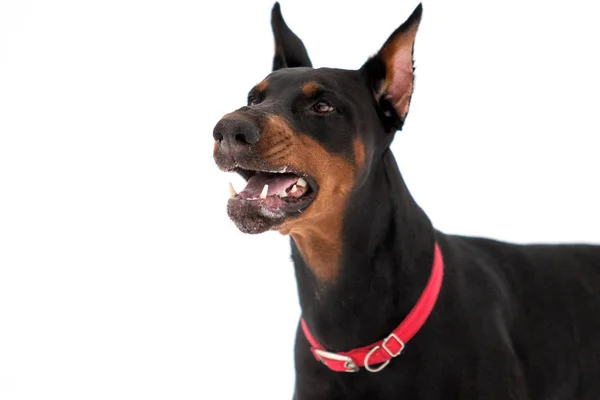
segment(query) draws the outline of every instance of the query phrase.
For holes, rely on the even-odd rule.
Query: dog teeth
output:
[[[229,188],[230,194],[230,198],[234,198],[237,194],[237,193],[234,188],[233,184],[230,181],[229,183]]]
[[[298,189],[296,185],[292,185],[294,186],[290,189],[289,193],[295,193],[297,190]]]
[[[260,195],[260,199],[265,199],[267,197],[268,191],[268,184],[265,184],[262,191]]]
[[[307,182],[302,178],[299,178],[297,182],[297,185],[301,187],[305,187],[307,186]]]
[[[277,195],[282,198],[289,196],[288,195],[285,191],[285,190]]]

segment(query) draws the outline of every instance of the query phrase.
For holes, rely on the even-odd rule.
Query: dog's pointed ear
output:
[[[312,67],[307,51],[303,43],[286,24],[281,13],[279,2],[276,2],[272,9],[271,22],[273,32],[275,41],[275,53],[273,61],[273,71],[283,68],[304,67]]]
[[[413,58],[413,51],[416,34],[422,15],[422,7],[420,3],[412,14],[388,39],[378,53],[367,61],[360,70],[381,107],[381,111],[389,122],[389,130],[400,130],[408,113],[411,98],[413,90],[414,75]]]

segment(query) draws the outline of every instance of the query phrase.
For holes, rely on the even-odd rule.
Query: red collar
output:
[[[428,318],[436,302],[441,287],[444,266],[440,249],[436,242],[435,246],[433,266],[428,283],[414,307],[408,315],[392,333],[384,339],[370,345],[343,352],[336,353],[328,352],[310,333],[304,319],[301,319],[301,325],[307,339],[311,346],[311,350],[316,359],[334,371],[343,372],[357,372],[361,366],[371,372],[377,372],[383,369],[394,358],[401,354],[407,342],[413,338]],[[375,367],[371,367],[377,364],[382,364]]]

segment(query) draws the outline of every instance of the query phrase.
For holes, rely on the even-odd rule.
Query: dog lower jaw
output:
[[[227,204],[227,211],[228,215],[242,233],[257,234],[272,230],[278,230],[285,225],[290,225],[308,209],[318,196],[316,184],[307,185],[303,178],[298,177],[297,181],[291,182],[288,177],[288,182],[294,186],[281,197],[281,193],[271,193],[271,188],[266,185],[260,194],[258,194],[259,188],[255,187],[245,188],[243,192],[237,193],[231,188],[231,196]],[[264,182],[259,182],[259,187]]]
[[[242,233],[253,234],[257,234],[272,230],[282,232],[281,229],[285,226],[294,225],[294,221],[312,204],[314,198],[307,199],[307,203],[302,207],[290,209],[273,208],[268,206],[269,198],[246,200],[238,198],[232,198],[228,200],[227,209],[228,216]]]
[[[259,200],[245,200],[233,198],[228,201],[227,210],[228,215],[242,233],[253,234],[257,234],[265,232],[282,223],[286,218],[285,213],[281,212],[277,212],[270,210]]]

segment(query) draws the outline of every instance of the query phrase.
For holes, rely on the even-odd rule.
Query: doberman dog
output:
[[[247,105],[223,117],[214,128],[214,158],[220,170],[236,172],[247,180],[247,186],[237,194],[233,188],[227,207],[228,215],[242,232],[257,234],[271,229],[289,235],[302,313],[295,344],[296,385],[294,399],[377,399],[600,400],[600,246],[579,244],[549,245],[518,245],[481,238],[447,235],[434,228],[405,185],[390,148],[395,132],[401,129],[408,113],[413,87],[413,47],[422,12],[422,5],[386,40],[385,45],[358,70],[313,68],[303,43],[285,24],[277,2],[272,11],[275,51],[272,73],[250,90]]]

